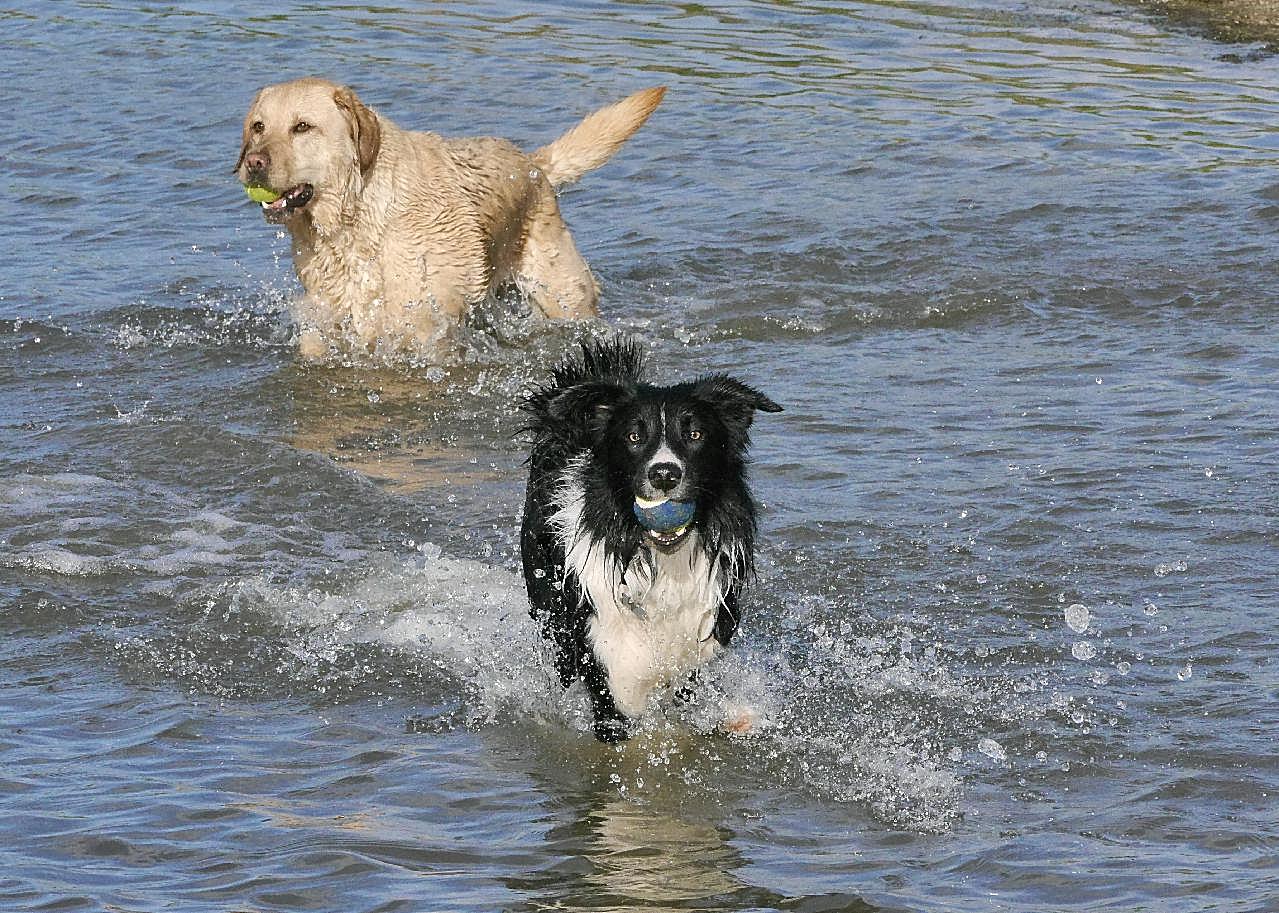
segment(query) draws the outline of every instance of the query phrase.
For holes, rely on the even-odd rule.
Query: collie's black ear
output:
[[[599,381],[576,384],[557,393],[550,399],[546,406],[548,414],[555,420],[569,426],[588,430],[595,437],[604,429],[613,410],[625,395],[623,388],[615,384]]]
[[[756,410],[768,412],[780,412],[783,408],[760,391],[728,375],[717,374],[700,378],[694,385],[694,395],[717,409],[727,425],[743,432],[750,427]]]

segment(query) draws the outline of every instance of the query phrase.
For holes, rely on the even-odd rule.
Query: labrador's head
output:
[[[279,195],[279,199],[262,205],[267,220],[282,223],[328,195],[342,194],[351,188],[353,179],[368,173],[375,163],[382,138],[377,116],[349,89],[321,79],[304,79],[265,87],[254,98],[244,122],[242,147],[234,173],[246,187],[261,187]]]

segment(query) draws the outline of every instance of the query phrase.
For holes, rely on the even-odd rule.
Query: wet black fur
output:
[[[607,675],[589,647],[587,632],[593,609],[573,576],[565,574],[565,550],[549,525],[567,464],[577,455],[589,453],[581,480],[586,490],[582,524],[621,571],[638,555],[647,558],[651,547],[633,513],[635,461],[625,448],[626,427],[636,411],[659,403],[696,414],[706,440],[697,453],[685,455],[698,506],[692,525],[713,564],[719,565],[726,590],[712,633],[721,645],[728,645],[739,623],[738,593],[753,573],[757,507],[746,482],[747,435],[756,410],[779,412],[782,408],[760,392],[727,375],[714,374],[667,387],[644,383],[644,356],[633,342],[583,343],[579,355],[556,367],[550,384],[532,393],[522,406],[529,418],[524,430],[532,436],[527,493],[521,536],[521,551],[531,613],[554,648],[556,669],[565,688],[580,677],[586,681],[594,712],[596,736],[609,741],[625,737],[625,721],[608,690]]]

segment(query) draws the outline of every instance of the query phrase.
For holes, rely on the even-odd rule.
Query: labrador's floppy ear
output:
[[[262,92],[258,92],[255,96],[249,108],[249,112],[246,116],[242,125],[242,143],[237,161],[233,169],[233,175],[238,172],[248,152],[250,143],[250,119]]]
[[[362,103],[353,90],[343,86],[334,92],[334,102],[345,114],[357,151],[361,172],[366,174],[376,161],[381,141],[381,128],[375,113]]]
[[[783,408],[760,391],[726,374],[714,374],[700,378],[694,383],[693,396],[716,409],[727,429],[744,441],[746,433],[753,421],[755,411],[780,412]]]

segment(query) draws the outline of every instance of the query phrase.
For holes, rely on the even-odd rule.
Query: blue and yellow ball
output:
[[[670,500],[652,501],[636,498],[633,508],[636,517],[641,526],[648,530],[659,533],[668,533],[686,526],[693,518],[696,508],[695,501],[680,501]]]

